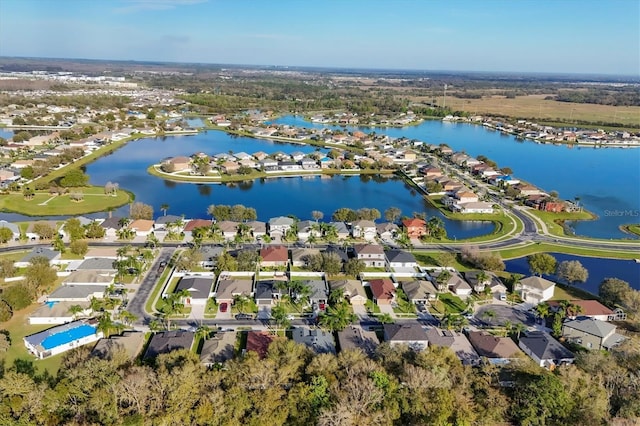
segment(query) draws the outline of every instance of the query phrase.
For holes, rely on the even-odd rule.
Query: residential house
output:
[[[365,330],[359,325],[350,325],[343,330],[337,332],[338,341],[339,347],[341,352],[351,350],[361,350],[367,355],[372,356],[380,342],[375,332]]]
[[[485,291],[486,287],[489,287],[491,292],[496,298],[500,298],[500,296],[506,294],[507,288],[493,272],[489,271],[483,271],[473,270],[464,272],[464,278],[471,286],[476,293],[481,293]],[[482,271],[487,278],[478,281],[478,277]]]
[[[335,342],[332,333],[319,328],[312,329],[308,327],[301,326],[293,327],[292,334],[292,338],[296,343],[303,344],[318,354],[323,353],[330,353],[335,354],[336,352]]]
[[[486,358],[491,364],[507,364],[517,359],[522,353],[518,347],[511,338],[505,337],[498,337],[490,334],[484,331],[470,331],[468,334],[468,339],[473,346],[480,357]]]
[[[430,282],[426,280],[414,280],[410,281],[405,281],[401,283],[402,288],[408,299],[411,303],[418,304],[422,304],[426,305],[430,302],[436,300],[437,296],[437,291],[434,285]]]
[[[291,260],[292,266],[299,267],[306,267],[310,264],[310,259],[316,256],[320,255],[320,250],[313,248],[291,248]]]
[[[538,331],[534,332],[528,332],[520,337],[519,342],[519,347],[541,367],[552,369],[557,366],[571,364],[573,363],[575,358],[573,354],[561,344],[547,333]]]
[[[138,219],[133,221],[129,224],[128,228],[136,232],[136,236],[147,236],[153,232],[153,228],[154,222],[153,220]]]
[[[269,225],[269,234],[272,239],[278,238],[279,239],[283,238],[286,234],[292,227],[295,221],[289,217],[280,216],[280,217],[271,218],[268,223]]]
[[[603,321],[608,321],[615,320],[615,315],[614,311],[606,307],[596,300],[570,300],[571,305],[579,306],[578,312],[568,312],[568,317],[573,318],[577,316],[586,317]],[[557,311],[560,305],[558,301],[553,301],[547,301],[552,311]]]
[[[478,201],[476,202],[467,202],[463,203],[461,202],[452,204],[451,207],[452,211],[463,214],[490,214],[494,213],[493,203],[485,202]]]
[[[71,313],[71,306],[78,305],[83,310],[77,314],[80,315],[87,315],[91,314],[90,302],[86,301],[81,302],[73,301],[57,301],[53,302],[46,302],[29,315],[28,319],[29,325],[58,324],[64,324],[76,320],[76,316]]]
[[[121,218],[116,217],[112,217],[106,219],[99,224],[105,231],[105,238],[110,238],[112,239],[117,237],[117,233],[122,227]]]
[[[352,223],[352,236],[355,238],[361,238],[366,240],[371,241],[375,240],[377,233],[376,226],[374,222],[369,220],[357,220]]]
[[[409,219],[406,219],[402,221],[404,227],[409,238],[416,239],[421,237],[427,234],[426,229],[426,223],[423,219],[417,218],[413,218]]]
[[[209,298],[213,296],[211,289],[213,282],[213,276],[185,276],[180,279],[173,293],[181,291],[186,291],[190,294],[182,300],[185,306],[200,305],[206,305]]]
[[[538,276],[532,276],[520,280],[515,286],[515,291],[519,292],[520,296],[523,301],[536,305],[552,298],[555,290],[555,283]]]
[[[478,202],[479,199],[477,195],[471,191],[465,188],[461,190],[457,191],[454,195],[454,197],[458,200],[460,204],[472,202]]]
[[[327,303],[328,295],[327,285],[324,280],[306,280],[302,283],[309,287],[311,291],[309,298],[310,303],[319,307],[320,310],[323,310]]]
[[[163,216],[159,216],[155,221],[153,227],[155,231],[161,231],[166,230],[176,224],[183,222],[183,217],[174,215],[165,215]]]
[[[200,255],[202,256],[202,260],[200,262],[200,266],[204,268],[212,268],[216,266],[218,257],[225,251],[225,247],[217,246],[206,245],[204,246],[200,246],[199,251]]]
[[[232,306],[235,296],[242,296],[251,297],[252,295],[253,282],[249,279],[245,279],[230,277],[224,277],[222,275],[218,281],[216,290],[214,295],[218,304],[225,303]]]
[[[418,263],[414,256],[410,253],[406,251],[397,249],[393,249],[385,251],[386,261],[386,266],[388,270],[399,272],[415,272],[415,268],[418,268]]]
[[[533,195],[538,195],[544,193],[533,185],[525,184],[521,184],[523,183],[516,185],[515,188],[519,197],[527,197]]]
[[[266,223],[261,221],[249,221],[251,222],[246,222],[245,224],[250,230],[251,234],[255,239],[259,240],[266,235]]]
[[[386,263],[386,259],[383,247],[381,245],[367,244],[354,244],[354,251],[356,255],[356,258],[364,263],[366,267],[384,267]]]
[[[406,345],[411,349],[415,351],[421,351],[426,349],[429,343],[427,334],[420,324],[416,322],[411,323],[393,324],[384,324],[384,340],[392,346],[401,345]]]
[[[279,169],[279,163],[276,159],[266,158],[260,161],[259,160],[259,165],[262,170],[265,171],[274,171]]]
[[[153,334],[149,342],[147,349],[144,354],[143,358],[154,358],[161,354],[169,353],[173,351],[182,349],[191,350],[195,340],[195,333],[190,331],[180,330],[174,330],[172,331],[166,331]]]
[[[428,341],[430,346],[435,346],[446,347],[452,350],[462,363],[464,365],[478,365],[480,361],[480,357],[464,334],[452,330],[448,330],[432,327],[426,331]]]
[[[105,297],[106,286],[100,285],[72,285],[61,285],[47,296],[47,302],[56,302],[60,301],[75,302],[87,302],[94,298],[101,299]]]
[[[97,330],[96,320],[80,320],[61,325],[24,337],[23,340],[27,350],[39,359],[42,359],[65,352],[74,348],[95,342],[103,337],[103,333]]]
[[[51,263],[58,263],[60,256],[60,252],[52,250],[47,248],[41,247],[36,247],[30,252],[24,256],[18,261],[14,263],[14,266],[18,268],[23,268],[29,266],[31,259],[38,257],[42,257],[46,259]]]
[[[221,171],[224,173],[229,174],[237,173],[241,165],[234,161],[225,161],[219,166]]]
[[[350,234],[349,230],[345,222],[332,222],[328,225],[333,226],[336,231],[336,235],[339,241],[340,240],[344,240],[348,238]]]
[[[604,349],[609,350],[623,342],[626,338],[616,332],[616,326],[610,323],[591,318],[581,317],[574,320],[565,321],[562,326],[562,336],[568,341],[582,346],[588,349]]]
[[[0,228],[5,228],[9,229],[12,233],[12,239],[16,241],[20,239],[21,233],[19,227],[15,224],[4,220],[0,220]]]
[[[386,223],[376,224],[376,230],[378,235],[382,240],[387,241],[391,241],[395,239],[399,232],[399,228],[396,224],[387,222]]]
[[[184,156],[180,156],[176,157],[170,158],[163,162],[163,164],[167,164],[171,167],[174,172],[191,171],[191,165],[192,161],[191,158]]]
[[[200,361],[204,366],[209,367],[221,364],[233,358],[235,354],[235,346],[237,338],[236,332],[217,332],[214,337],[204,340],[203,346],[200,355]]]
[[[369,286],[372,292],[374,302],[380,305],[389,305],[395,302],[395,287],[392,281],[388,278],[383,278],[379,279],[373,279],[369,281]]]
[[[297,226],[298,232],[298,239],[301,241],[307,241],[312,236],[316,238],[321,237],[321,233],[319,225],[315,221],[305,220],[298,222]]]
[[[98,274],[103,275],[110,275],[115,274],[117,270],[114,266],[114,259],[110,258],[88,258],[81,262],[76,268],[77,271],[88,270],[99,271]]]
[[[247,336],[245,351],[249,352],[250,351],[257,353],[259,358],[262,359],[267,355],[269,346],[277,337],[266,331],[248,331]]]
[[[255,296],[254,296],[256,304],[260,306],[270,306],[274,304],[276,299],[278,299],[280,294],[278,290],[275,289],[275,282],[272,280],[261,280],[257,281],[255,289]]]
[[[212,225],[212,221],[203,219],[193,219],[188,222],[185,226],[183,231],[187,239],[191,239],[193,230],[199,228],[205,228],[209,229]]]
[[[133,361],[143,349],[146,340],[145,333],[134,331],[125,331],[119,335],[114,335],[107,338],[100,339],[91,352],[91,356],[97,357],[103,359],[111,359],[119,353],[124,353],[127,359]]]
[[[472,291],[471,286],[455,271],[449,271],[449,278],[444,282],[438,282],[438,278],[443,272],[443,270],[434,270],[429,273],[431,277],[434,284],[441,293],[448,290],[461,297],[466,297],[470,295]]]
[[[328,246],[324,251],[325,254],[333,253],[338,256],[341,260],[343,265],[349,260],[349,256],[346,250],[347,249],[340,248],[336,246]]]
[[[331,291],[338,290],[343,292],[344,296],[349,302],[352,305],[364,305],[368,299],[364,288],[362,284],[359,280],[333,280],[328,282]]]
[[[427,179],[429,179],[438,177],[443,176],[443,173],[441,169],[434,166],[427,166],[422,168],[418,171]]]
[[[268,245],[260,250],[260,267],[287,267],[289,260],[288,249],[282,245]]]
[[[225,239],[225,240],[229,241],[233,240],[236,236],[238,232],[238,227],[239,223],[234,221],[220,221],[215,223]]]

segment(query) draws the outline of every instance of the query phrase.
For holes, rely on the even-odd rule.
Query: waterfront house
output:
[[[532,276],[526,278],[520,279],[518,283],[515,283],[514,290],[519,293],[522,300],[528,303],[536,305],[552,298],[555,290],[555,283],[538,276]]]
[[[180,156],[174,157],[168,159],[163,162],[163,166],[165,163],[169,168],[169,170],[176,172],[191,171],[191,167],[192,159],[188,157],[184,156]]]
[[[216,222],[216,225],[222,234],[225,240],[229,241],[233,240],[236,236],[238,231],[238,227],[239,223],[234,221],[226,221],[222,221]]]
[[[147,236],[153,232],[153,228],[154,222],[153,220],[138,219],[133,221],[129,224],[128,228],[136,232],[136,236]]]
[[[484,292],[487,285],[494,297],[499,298],[501,294],[506,294],[507,288],[493,272],[489,271],[483,271],[473,270],[464,272],[464,278],[471,286],[476,293],[480,293]],[[478,277],[482,271],[485,275],[485,279],[479,280]]]
[[[416,239],[426,235],[426,223],[423,219],[417,218],[409,218],[411,219],[406,219],[402,221],[402,223],[406,231],[408,237],[412,239]]]
[[[179,349],[191,350],[195,340],[195,333],[190,331],[180,330],[174,330],[172,331],[166,331],[153,334],[150,340],[146,351],[143,358],[154,358],[161,354],[165,354]]]
[[[377,234],[375,222],[368,220],[357,220],[352,223],[352,236],[355,238],[362,238],[368,241],[372,241],[375,240]]]
[[[349,230],[345,222],[332,222],[328,225],[335,228],[336,234],[338,240],[344,240],[348,238],[350,234]]]
[[[354,251],[356,258],[364,263],[366,267],[377,267],[381,268],[385,266],[386,259],[383,247],[379,245],[371,244],[354,244]]]
[[[393,324],[384,324],[384,340],[392,346],[402,345],[406,345],[411,349],[415,351],[421,351],[426,349],[429,343],[427,334],[420,324],[416,322],[411,323]]]
[[[359,280],[332,280],[328,282],[331,291],[337,290],[341,291],[346,299],[352,305],[364,305],[368,299],[364,288],[362,284]]]
[[[252,236],[256,239],[262,239],[266,234],[266,223],[261,221],[249,221],[251,222],[246,222],[245,224],[250,230]]]
[[[376,224],[376,230],[378,235],[382,240],[389,241],[395,239],[399,232],[399,228],[395,223],[384,222],[386,223]]]
[[[576,312],[569,311],[566,315],[570,318],[575,318],[576,316],[587,317],[603,321],[611,321],[615,320],[615,315],[614,311],[603,305],[596,300],[570,300],[571,305],[579,306],[579,310]],[[547,302],[553,312],[557,312],[560,306],[559,301],[550,301]]]
[[[279,216],[270,219],[268,223],[269,227],[269,234],[272,239],[278,238],[281,239],[291,228],[295,222],[293,218],[283,216]]]
[[[454,203],[451,207],[452,211],[464,214],[478,214],[476,213],[485,214],[490,214],[494,213],[493,203],[485,202],[478,201],[476,202],[464,202]]]
[[[21,233],[19,227],[15,224],[4,220],[0,220],[0,228],[5,228],[9,229],[12,233],[12,239],[15,240],[19,240]]]
[[[158,217],[155,221],[153,227],[155,231],[166,230],[170,228],[175,228],[177,224],[183,223],[184,220],[183,217],[174,215],[164,215]],[[177,229],[178,232],[182,231],[182,229]]]
[[[270,245],[265,247],[260,250],[260,267],[286,267],[289,261],[288,250],[285,246],[281,245]]]
[[[562,326],[562,336],[568,341],[579,345],[588,349],[595,349],[599,350],[604,349],[609,350],[623,342],[626,338],[616,332],[616,326],[610,323],[587,317],[580,317],[576,319],[564,322]]]
[[[112,217],[106,219],[99,224],[105,231],[105,238],[117,238],[117,233],[122,227],[121,218],[116,217]]]
[[[538,331],[533,332],[528,332],[520,337],[519,342],[519,347],[541,367],[549,369],[553,369],[557,366],[571,364],[574,362],[575,358],[572,353],[556,340],[552,338],[549,334]]]
[[[188,222],[185,226],[183,231],[187,239],[191,239],[193,230],[199,228],[205,228],[209,229],[212,225],[212,221],[203,219],[193,219]]]
[[[392,281],[388,278],[383,278],[379,279],[373,279],[369,281],[369,286],[371,290],[373,296],[373,300],[376,304],[381,305],[389,305],[395,303],[395,296],[396,290],[394,285]]]
[[[297,226],[298,230],[298,239],[301,241],[307,241],[312,235],[315,237],[320,237],[321,235],[320,227],[316,222],[307,220],[303,220],[298,222]]]

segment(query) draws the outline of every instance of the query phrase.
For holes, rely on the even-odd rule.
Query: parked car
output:
[[[221,303],[219,308],[220,312],[224,313],[227,312],[228,308],[228,304],[226,303]]]
[[[253,319],[253,315],[251,314],[239,313],[235,315],[235,319],[240,320],[249,320]]]

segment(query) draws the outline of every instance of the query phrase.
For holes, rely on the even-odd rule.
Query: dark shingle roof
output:
[[[174,331],[167,331],[158,333],[153,335],[149,343],[149,345],[145,353],[144,358],[153,358],[160,354],[168,353],[175,350],[184,349],[190,350],[193,343],[195,335],[193,332],[181,330]]]
[[[568,350],[557,341],[547,334],[540,332],[532,332],[520,337],[520,344],[526,347],[535,355],[542,360],[548,359],[559,360],[559,359],[574,358],[573,353]]]

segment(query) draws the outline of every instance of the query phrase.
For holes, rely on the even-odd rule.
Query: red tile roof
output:
[[[382,279],[374,279],[369,281],[369,284],[374,297],[377,300],[386,300],[391,301],[393,298],[395,292],[395,288],[392,281],[386,277]]]
[[[288,250],[285,246],[277,245],[274,246],[268,246],[260,250],[260,256],[262,259],[262,261],[270,262],[283,261],[288,261]]]
[[[409,219],[406,219],[402,221],[403,225],[408,228],[413,227],[423,227],[427,224],[424,220],[417,218],[413,218]]]
[[[269,346],[276,337],[265,331],[249,331],[247,335],[246,351],[252,351],[257,352],[261,359],[265,357],[268,351]]]
[[[212,223],[210,220],[199,219],[195,219],[190,221],[185,225],[184,231],[192,231],[197,228],[204,227],[210,227]]]
[[[570,303],[582,307],[582,312],[576,314],[578,315],[590,316],[603,315],[613,315],[614,312],[596,300],[571,300]],[[559,301],[549,301],[548,304],[553,307],[559,306]]]

